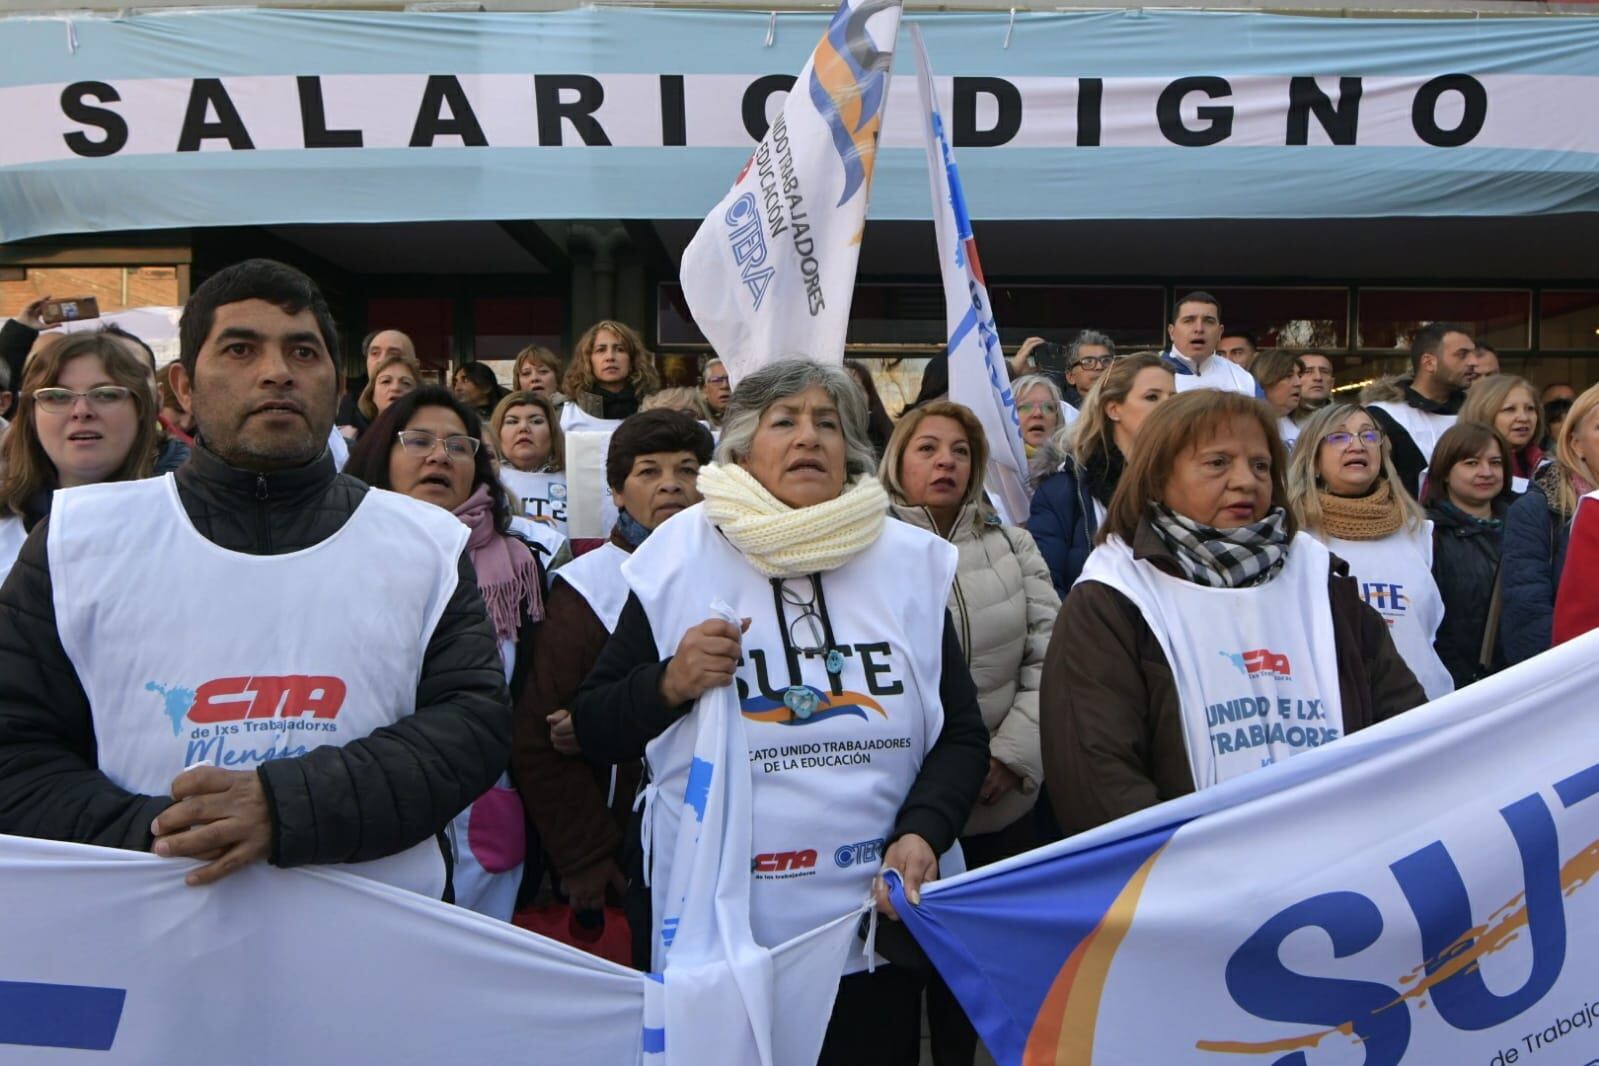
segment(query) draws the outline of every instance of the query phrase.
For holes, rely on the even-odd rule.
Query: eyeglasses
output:
[[[1056,406],[1050,403],[1025,403],[1017,405],[1017,410],[1020,415],[1042,414],[1047,412]]]
[[[1324,438],[1324,442],[1335,447],[1344,447],[1353,441],[1357,435],[1362,444],[1373,446],[1380,445],[1383,439],[1382,435],[1377,429],[1367,429],[1355,434],[1345,431],[1337,431],[1329,434]]]
[[[401,446],[407,454],[417,458],[424,458],[432,454],[436,446],[442,444],[445,453],[451,460],[469,460],[475,457],[482,443],[478,438],[462,434],[454,434],[442,437],[426,430],[401,430],[396,435]]]
[[[48,387],[35,390],[32,395],[39,407],[50,412],[61,412],[71,409],[79,397],[86,398],[93,409],[101,410],[113,407],[132,396],[132,389],[122,386],[106,385],[79,392],[59,387]]]
[[[731,379],[726,375],[719,375],[706,378],[706,385],[724,386],[728,384]]]
[[[800,652],[820,654],[825,648],[826,640],[820,616],[816,608],[816,596],[814,586],[808,599],[784,584],[781,590],[782,599],[786,605],[799,609],[800,614],[787,624],[790,641]],[[808,645],[795,630],[803,624],[811,639]]]
[[[1108,369],[1115,357],[1107,356],[1092,356],[1082,357],[1072,363],[1070,368],[1075,368],[1079,366],[1095,370]]]

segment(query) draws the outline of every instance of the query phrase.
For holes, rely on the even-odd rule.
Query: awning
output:
[[[0,242],[52,234],[308,222],[702,217],[728,187],[826,23],[819,15],[601,7],[550,13],[398,13],[256,10],[0,20]],[[1582,16],[1460,20],[1338,19],[1210,12],[1129,10],[1091,13],[907,15],[922,25],[951,121],[973,216],[984,219],[1337,218],[1396,216],[1511,216],[1599,209],[1599,25]],[[888,106],[870,216],[880,219],[928,218],[926,167],[916,137],[913,74],[902,56]]]

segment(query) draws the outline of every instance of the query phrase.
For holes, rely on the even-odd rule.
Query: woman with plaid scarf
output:
[[[1062,608],[1044,664],[1040,712],[1046,778],[1061,827],[1072,834],[1324,744],[1424,702],[1425,694],[1395,650],[1383,618],[1365,602],[1343,563],[1298,526],[1286,503],[1284,451],[1272,411],[1254,398],[1215,390],[1195,390],[1161,404],[1146,420],[1085,567]]]

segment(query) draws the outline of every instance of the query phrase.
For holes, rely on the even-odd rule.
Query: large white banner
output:
[[[748,372],[785,355],[802,355],[827,364],[842,362],[850,307],[901,9],[898,0],[843,0],[774,121],[726,195],[709,214],[684,253],[679,277],[695,322],[723,360],[734,384]]]
[[[1592,695],[1599,683],[1599,633],[1592,633],[1468,688],[1332,744],[1006,862],[926,888],[906,921],[954,989],[1000,1064],[1204,1064],[1419,1066],[1584,1066],[1599,1058],[1599,734]],[[1299,708],[1286,701],[1243,711],[1238,732],[1299,728]]]
[[[986,472],[986,488],[1004,523],[1025,526],[1029,513],[1029,496],[1026,483],[1027,463],[1015,404],[953,151],[933,89],[933,75],[919,27],[912,24],[911,31],[916,51],[918,81],[939,262],[945,298],[950,399],[971,409],[983,425],[990,455]]]

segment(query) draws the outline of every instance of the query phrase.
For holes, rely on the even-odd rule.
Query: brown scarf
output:
[[[1323,491],[1318,494],[1322,512],[1322,531],[1329,537],[1353,541],[1362,541],[1382,539],[1399,531],[1403,525],[1404,515],[1390,483],[1382,478],[1371,493],[1362,497],[1341,497]]]

